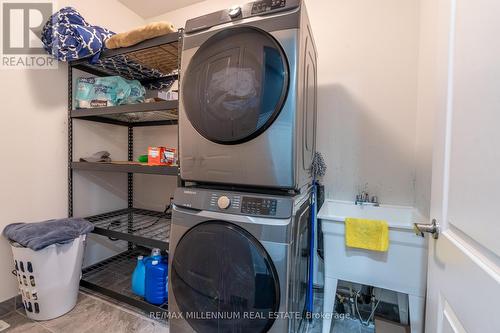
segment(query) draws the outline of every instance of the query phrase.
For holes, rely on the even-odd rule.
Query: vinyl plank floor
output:
[[[0,305],[0,317],[10,313],[15,307],[15,299],[13,298],[9,300],[4,302],[1,302]]]
[[[15,311],[14,311],[0,318],[0,320],[4,321],[10,325],[10,327],[1,332],[18,333],[51,333],[50,331],[39,324],[29,319],[23,315]]]
[[[155,321],[134,312],[129,309],[107,301],[95,296],[80,292],[77,304],[73,310],[66,314],[58,318],[48,321],[36,322],[31,320],[26,317],[23,310],[18,310],[18,312],[12,312],[0,318],[9,324],[10,328],[1,332],[18,333],[88,333],[101,332],[124,333],[168,333],[169,329],[166,323]],[[322,319],[316,319],[305,325],[303,332],[312,333],[320,333],[322,326]],[[314,313],[321,313],[322,309],[323,292],[315,292],[314,305]],[[335,333],[339,333],[350,332],[340,325],[331,330]]]
[[[41,325],[54,333],[60,333],[73,332],[77,333],[98,332],[131,333],[137,332],[146,333],[154,333],[158,324],[139,315],[133,314],[113,305],[90,296],[80,294],[80,298],[76,307],[70,312],[62,317],[47,321],[41,322]]]
[[[105,301],[92,295],[88,295],[80,292],[77,305],[68,313],[58,318],[46,321],[35,322],[27,318],[23,309],[17,311],[0,318],[12,326],[3,332],[26,333],[90,333],[101,332],[124,333],[169,333],[168,326],[164,323],[158,322],[143,316],[130,310]]]

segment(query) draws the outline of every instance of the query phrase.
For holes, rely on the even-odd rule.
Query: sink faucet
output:
[[[372,196],[371,199],[368,193],[369,192],[364,191],[359,194],[356,195],[355,204],[356,205],[361,205],[359,206],[368,205],[375,206],[379,206],[379,204],[377,196]]]

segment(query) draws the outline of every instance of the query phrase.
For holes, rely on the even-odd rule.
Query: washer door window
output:
[[[283,51],[275,39],[267,33],[259,29],[248,27],[238,27],[224,30],[216,34],[203,43],[191,60],[186,72],[182,91],[185,110],[190,122],[201,135],[214,142],[224,144],[237,144],[253,139],[270,126],[281,110],[285,100],[289,84],[288,65]]]
[[[179,308],[184,318],[196,332],[210,333],[215,332],[245,332],[252,333],[267,332],[274,321],[272,314],[278,312],[280,299],[278,277],[271,259],[263,247],[253,236],[243,229],[231,223],[220,221],[209,221],[193,227],[183,236],[176,247],[169,279]]]

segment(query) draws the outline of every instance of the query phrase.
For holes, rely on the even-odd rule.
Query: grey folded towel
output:
[[[35,251],[40,250],[50,245],[68,243],[84,234],[90,233],[94,229],[94,225],[86,220],[81,218],[68,218],[66,219],[51,220],[35,223],[14,223],[6,226],[3,232],[4,236],[10,240],[18,243]]]
[[[111,162],[110,153],[106,151],[100,151],[93,154],[93,155],[88,157],[80,158],[80,162]]]

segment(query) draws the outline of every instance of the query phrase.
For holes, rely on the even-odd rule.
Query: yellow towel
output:
[[[388,250],[389,242],[389,231],[387,221],[352,218],[346,218],[345,223],[345,238],[346,246],[351,247],[384,252]]]

